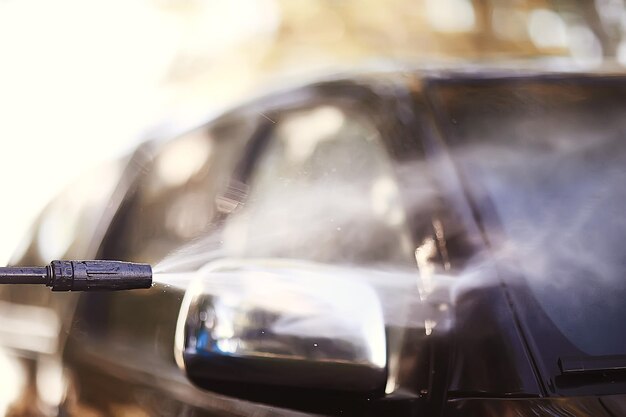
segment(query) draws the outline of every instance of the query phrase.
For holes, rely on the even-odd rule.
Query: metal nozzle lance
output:
[[[152,284],[152,270],[149,264],[132,263],[119,261],[94,260],[80,261],[63,261],[57,260],[45,267],[0,267],[0,284],[43,284],[49,287],[54,291],[87,291],[110,290],[122,290],[150,288]]]

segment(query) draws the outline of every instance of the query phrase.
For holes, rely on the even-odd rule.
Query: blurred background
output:
[[[250,95],[319,75],[363,67],[462,66],[487,60],[492,65],[524,66],[546,61],[560,69],[614,69],[626,64],[626,9],[624,0],[251,0],[208,1],[194,0],[0,0],[0,188],[5,196],[19,196],[19,204],[2,204],[0,211],[0,264],[5,264],[38,213],[50,198],[92,166],[124,154],[144,139],[163,136],[192,125]]]

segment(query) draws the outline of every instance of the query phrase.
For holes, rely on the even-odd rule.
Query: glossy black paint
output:
[[[501,397],[538,397],[542,395],[537,376],[533,370],[530,355],[518,330],[511,310],[502,287],[498,285],[472,290],[460,296],[456,303],[456,315],[457,319],[454,331],[454,365],[448,386],[449,398],[491,395]]]
[[[597,397],[575,397],[566,399],[561,398],[557,399],[546,398],[542,399],[497,399],[477,398],[453,400],[448,402],[444,416],[449,417],[506,417],[510,416],[521,417],[533,417],[537,416],[548,417],[616,417],[622,414],[612,414]]]

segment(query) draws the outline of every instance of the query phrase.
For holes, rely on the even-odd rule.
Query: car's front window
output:
[[[436,96],[446,124],[453,154],[483,214],[493,210],[501,227],[488,229],[496,254],[510,276],[521,270],[533,295],[561,333],[575,346],[587,355],[614,355],[626,353],[624,322],[626,315],[626,221],[624,215],[626,204],[626,90],[622,81],[539,81],[509,80],[441,87]]]

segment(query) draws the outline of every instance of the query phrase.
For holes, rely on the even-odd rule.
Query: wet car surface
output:
[[[367,74],[322,81],[250,102],[173,139],[142,144],[132,156],[85,180],[93,193],[78,212],[65,211],[59,199],[43,213],[16,264],[45,264],[51,258],[116,259],[156,264],[157,286],[145,292],[50,295],[45,289],[20,290],[0,289],[6,302],[47,308],[59,318],[57,335],[47,335],[50,347],[33,351],[26,333],[9,349],[26,363],[26,381],[21,402],[35,404],[42,363],[63,363],[57,382],[64,388],[59,400],[61,415],[288,415],[308,412],[338,415],[389,415],[500,416],[504,415],[623,416],[625,396],[624,270],[626,225],[621,212],[625,202],[626,166],[626,77],[604,74],[516,73],[460,73],[444,72]],[[175,356],[177,322],[186,290],[203,267],[227,260],[287,259],[337,267],[337,276],[355,272],[378,292],[385,321],[386,349],[385,380],[362,395],[351,395],[346,387],[328,392],[275,385],[228,383],[207,378],[187,378]],[[57,248],[47,246],[45,235],[64,227],[68,242]],[[252,343],[263,337],[246,335]]]

